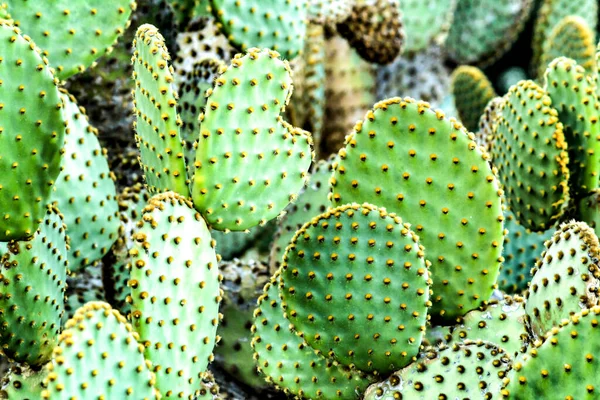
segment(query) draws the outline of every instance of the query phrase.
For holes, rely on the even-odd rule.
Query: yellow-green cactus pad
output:
[[[585,308],[589,308],[598,304],[598,290],[600,286],[600,269],[598,264],[600,257],[600,246],[593,230],[586,223],[573,221],[561,225],[550,240],[545,243],[546,247],[535,267],[531,271],[533,276],[526,297],[526,311],[530,321],[530,327],[535,335],[542,336],[563,320]]]
[[[0,21],[0,150],[0,169],[3,173],[0,179],[0,202],[1,208],[0,241],[25,239],[33,235],[44,217],[45,207],[49,200],[51,189],[60,171],[61,155],[64,139],[65,127],[61,111],[62,103],[57,86],[58,82],[40,51],[27,36],[22,36],[18,29]]]
[[[42,398],[46,400],[101,399],[118,399],[157,400],[161,398],[154,388],[154,376],[150,370],[151,364],[144,359],[144,346],[138,343],[138,336],[124,317],[106,303],[100,302],[91,302],[77,310],[73,318],[66,323],[65,330],[61,333],[58,345],[54,350],[54,355],[46,381],[47,389],[42,392]]]
[[[600,327],[598,322],[600,318],[600,307],[594,307],[590,310],[583,310],[553,328],[545,342],[530,350],[527,357],[515,363],[505,382],[505,387],[502,391],[503,398],[514,400],[527,400],[539,398],[590,400],[597,398],[598,394],[598,377],[600,345]]]
[[[43,368],[38,371],[32,369],[25,364],[14,364],[9,370],[0,383],[2,387],[0,391],[0,399],[11,400],[39,400],[42,396],[42,392],[45,387],[44,381],[47,374],[47,369]]]
[[[426,258],[430,261],[433,278],[432,317],[450,321],[487,301],[493,290],[500,266],[503,237],[503,220],[499,184],[487,160],[487,155],[481,151],[465,128],[453,118],[447,119],[442,112],[432,110],[428,104],[410,99],[393,98],[376,104],[356,126],[355,132],[347,137],[346,147],[339,151],[340,160],[331,179],[333,205],[338,205],[350,202],[372,202],[395,213],[411,226],[426,249]]]
[[[29,241],[12,241],[0,244],[1,263],[0,268],[0,276],[2,283],[2,290],[0,294],[0,342],[3,354],[14,360],[34,366],[41,366],[50,359],[61,327],[61,321],[64,311],[64,297],[67,273],[67,248],[68,240],[62,216],[55,208],[49,207],[44,220],[33,238]]]
[[[565,137],[568,144],[570,176],[570,187],[578,198],[584,197],[591,191],[600,185],[600,126],[598,122],[598,114],[600,114],[600,104],[596,90],[596,83],[593,77],[586,75],[586,70],[575,61],[571,59],[561,57],[551,62],[545,74],[546,89],[558,114],[559,119],[564,126]]]
[[[289,321],[284,317],[284,311],[280,301],[278,288],[279,284],[279,274],[277,274],[265,286],[254,314],[253,337],[252,344],[259,370],[265,377],[268,382],[289,395],[295,395],[301,398],[309,398],[329,400],[339,399],[358,400],[371,381],[360,372],[347,369],[315,352],[305,341],[291,330]]]
[[[134,43],[134,54],[132,60],[134,67],[133,79],[135,83],[134,97],[135,111],[138,119],[135,124],[137,145],[140,151],[140,163],[143,169],[147,186],[150,193],[158,193],[168,191],[174,191],[185,197],[189,197],[189,192],[186,163],[184,155],[184,146],[180,136],[180,127],[182,123],[177,112],[177,95],[173,88],[174,84],[173,70],[169,64],[170,58],[168,50],[165,46],[163,37],[153,25],[145,24],[138,29]]]
[[[63,80],[75,74],[83,71],[93,64],[95,60],[110,51],[113,44],[129,25],[129,19],[135,6],[135,0],[89,0],[83,1],[61,0],[50,0],[43,2],[32,0],[7,0],[9,11],[16,25],[32,38],[50,61],[51,66],[56,69],[58,78]]]
[[[474,132],[477,128],[481,117],[484,113],[485,109],[488,104],[496,95],[495,91],[491,83],[485,74],[479,68],[470,66],[460,66],[453,72],[452,79],[452,91],[458,115],[462,122],[468,130]]]
[[[220,230],[240,231],[266,222],[276,217],[295,198],[308,179],[308,170],[313,158],[311,137],[309,133],[293,127],[282,119],[280,114],[288,103],[292,90],[292,79],[288,63],[279,59],[279,54],[273,51],[252,48],[244,55],[238,54],[228,68],[216,79],[214,89],[207,91],[208,97],[204,113],[200,115],[201,126],[198,141],[192,191],[194,205],[203,215],[211,227]]]
[[[79,107],[72,96],[62,93],[64,115],[67,122],[64,151],[60,173],[55,184],[51,199],[63,214],[68,234],[70,238],[69,265],[71,271],[77,271],[103,257],[117,239],[119,224],[116,190],[104,151],[97,138],[98,131],[89,124],[85,111]]]
[[[202,376],[213,357],[212,353],[216,340],[220,294],[217,258],[214,250],[215,244],[203,219],[188,200],[173,192],[153,196],[144,210],[141,222],[134,237],[134,247],[130,251],[131,259],[130,274],[132,324],[145,348],[145,357],[152,362],[152,368],[156,375],[156,387],[164,398],[193,398],[198,395]]]
[[[481,341],[475,342],[469,342],[462,344],[455,344],[450,347],[442,346],[439,350],[431,349],[424,353],[419,361],[395,373],[384,381],[373,385],[365,393],[364,400],[393,400],[402,399],[417,400],[448,399],[492,399],[500,390],[502,386],[502,379],[510,368],[511,360],[505,351],[495,345]]]
[[[213,14],[220,23],[220,28],[227,36],[231,44],[244,52],[254,47],[268,48],[278,52],[287,59],[292,59],[300,53],[303,47],[306,30],[307,4],[305,0],[210,0]]]
[[[401,218],[369,204],[349,204],[332,209],[308,221],[296,234],[285,252],[281,269],[280,291],[286,315],[296,330],[312,347],[343,364],[364,371],[384,374],[408,365],[418,353],[427,320],[431,281],[423,250],[417,236]]]
[[[406,37],[405,52],[417,52],[425,49],[432,44],[440,44],[444,42],[451,25],[458,0],[432,0],[428,1],[416,0],[400,0],[400,5]],[[463,23],[463,21],[457,21],[457,23]]]
[[[568,202],[569,196],[568,180],[570,175],[568,164],[567,144],[563,132],[563,124],[559,122],[558,113],[553,107],[551,99],[543,89],[532,81],[521,81],[505,95],[500,111],[491,151],[494,164],[498,169],[498,177],[503,185],[508,204],[523,226],[534,231],[543,231],[551,226],[561,217]]]

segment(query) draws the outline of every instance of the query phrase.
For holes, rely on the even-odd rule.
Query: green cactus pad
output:
[[[491,149],[494,139],[495,132],[498,122],[499,111],[504,100],[502,97],[495,97],[487,103],[479,120],[477,132],[475,134],[475,140],[481,147],[487,151],[491,151]]]
[[[289,205],[285,212],[285,216],[278,222],[278,230],[272,246],[269,259],[270,269],[273,272],[279,269],[286,248],[290,243],[295,234],[309,218],[323,213],[329,208],[330,204],[328,199],[329,187],[329,181],[336,158],[332,156],[327,161],[321,160],[315,165],[311,174],[309,183],[305,189],[299,196],[296,202]]]
[[[481,66],[491,65],[509,50],[518,37],[528,19],[534,3],[534,0],[459,0],[454,16],[454,22],[451,26],[446,43],[449,56],[458,63],[465,64],[477,64]]]
[[[153,196],[143,211],[142,221],[134,238],[136,243],[130,252],[131,258],[131,308],[132,324],[145,347],[145,356],[152,364],[156,377],[156,387],[164,398],[192,398],[198,394],[200,380],[210,360],[216,340],[220,294],[217,258],[214,250],[215,244],[203,219],[188,200],[173,192]]]
[[[70,271],[75,272],[101,258],[110,248],[117,238],[119,223],[115,184],[112,179],[108,164],[97,137],[98,131],[90,125],[83,109],[79,108],[73,97],[63,93],[64,115],[67,122],[63,160],[60,174],[57,179],[51,199],[63,214],[70,239],[69,262]]]
[[[596,236],[600,235],[600,189],[594,189],[590,195],[580,200],[579,204],[577,208],[577,220],[581,221],[585,221],[590,227],[594,229]]]
[[[443,399],[492,399],[495,394],[499,392],[502,386],[502,379],[510,367],[511,359],[503,350],[489,343],[481,342],[468,342],[461,345],[455,344],[450,347],[442,346],[439,351],[431,349],[425,353],[419,361],[395,373],[385,381],[372,385],[365,394],[364,400],[392,400],[401,399],[420,400]]]
[[[214,90],[209,90],[205,113],[200,115],[201,127],[198,142],[192,191],[194,205],[214,229],[239,231],[264,223],[276,217],[297,195],[306,182],[312,158],[312,140],[310,134],[288,124],[279,115],[289,100],[292,88],[291,74],[288,63],[279,59],[279,54],[269,50],[250,49],[246,55],[237,55],[230,66],[217,78]]]
[[[132,60],[134,67],[133,78],[135,82],[134,98],[137,120],[135,124],[136,133],[136,141],[140,150],[140,163],[143,169],[147,186],[150,193],[158,193],[168,191],[174,191],[185,197],[189,196],[186,164],[184,154],[184,146],[180,136],[180,127],[182,123],[177,113],[176,94],[173,90],[174,77],[172,68],[169,64],[170,56],[164,44],[164,40],[156,28],[146,23],[138,29],[134,43],[134,54]]]
[[[505,227],[508,232],[504,239],[503,253],[504,261],[501,267],[498,282],[499,289],[508,293],[519,293],[527,288],[528,284],[531,280],[531,270],[539,259],[541,253],[544,248],[544,243],[552,237],[554,230],[550,229],[543,232],[533,232],[519,224],[516,218],[512,212],[508,210],[505,213]]]
[[[532,48],[533,53],[531,70],[536,73],[546,67],[541,60],[544,48],[553,30],[565,17],[572,16],[577,16],[581,17],[586,21],[588,26],[595,32],[598,22],[598,2],[595,0],[542,0],[542,3],[537,14],[534,24]]]
[[[433,106],[441,106],[444,99],[450,92],[451,86],[450,71],[445,65],[445,55],[441,46],[431,45],[427,49],[414,53],[404,54],[396,59],[392,64],[378,68],[377,78],[377,99],[384,99],[395,97],[410,97],[428,102]]]
[[[18,29],[0,21],[0,100],[0,170],[5,171],[0,181],[0,199],[2,224],[0,226],[0,241],[17,240],[32,237],[44,217],[45,207],[49,200],[51,189],[60,171],[61,149],[63,145],[65,128],[61,110],[62,104],[57,86],[58,82],[55,78],[45,59],[27,36],[22,36]]]
[[[588,25],[584,18],[576,16],[567,16],[559,24],[555,26],[551,33],[544,44],[538,76],[541,80],[547,67],[554,59],[564,56],[573,59],[590,74],[595,68],[595,53],[596,49],[595,40],[595,33]]]
[[[567,147],[563,131],[563,124],[558,121],[558,113],[552,106],[551,100],[543,89],[532,81],[522,81],[511,89],[504,97],[491,151],[494,163],[498,168],[498,177],[503,185],[509,206],[523,226],[534,231],[544,231],[561,217],[569,199],[568,181],[569,177]]]
[[[102,264],[87,267],[80,271],[76,274],[72,273],[67,279],[67,288],[65,296],[65,320],[72,318],[77,310],[88,302],[99,301],[106,301],[105,293],[102,274]]]
[[[67,248],[68,240],[62,216],[55,208],[49,207],[42,223],[31,241],[12,241],[0,244],[1,263],[0,268],[0,276],[3,286],[0,295],[0,342],[3,352],[8,358],[34,366],[42,365],[50,359],[61,325],[61,321],[64,311],[64,297],[67,273]]]
[[[43,4],[34,0],[7,0],[10,12],[15,24],[28,34],[43,51],[50,61],[51,66],[57,70],[57,77],[63,80],[75,74],[83,71],[93,64],[95,60],[110,51],[113,44],[129,25],[129,19],[136,2],[132,0],[89,0],[83,1],[61,0],[52,0]]]
[[[478,67],[465,66],[461,66],[453,72],[452,79],[452,91],[455,101],[457,111],[462,122],[468,130],[474,132],[477,128],[481,117],[487,105],[496,95],[495,91],[491,83],[485,74]]]
[[[12,19],[8,11],[8,4],[4,2],[3,2],[1,3],[0,4],[0,20],[4,20],[5,22]],[[345,2],[345,0],[342,0],[342,2]]]
[[[269,280],[269,275],[267,266],[254,261],[242,262],[236,259],[232,262],[221,264],[219,268],[223,276],[222,287],[224,292],[220,310],[223,316],[216,333],[222,338],[215,349],[215,363],[220,366],[237,380],[255,389],[262,389],[268,386],[263,376],[258,373],[256,362],[253,358],[254,351],[251,346],[253,315],[256,304],[264,286]]]
[[[254,334],[252,345],[260,372],[265,375],[267,381],[289,395],[295,395],[302,398],[317,398],[326,400],[341,399],[358,399],[372,380],[360,373],[345,368],[317,353],[289,328],[289,322],[284,316],[279,297],[279,275],[277,274],[265,286],[263,292],[258,301],[258,306],[254,314],[255,320],[252,330]]]
[[[589,308],[598,304],[598,289],[600,285],[600,269],[598,265],[600,254],[600,246],[593,230],[586,223],[573,221],[561,225],[550,240],[546,242],[546,247],[535,267],[531,271],[533,275],[529,289],[526,295],[526,311],[529,318],[532,331],[538,336],[542,336],[563,319],[580,311],[584,308]]]
[[[287,59],[292,59],[300,53],[303,47],[306,28],[307,4],[305,0],[246,0],[242,3],[238,0],[210,0],[213,14],[220,23],[221,30],[225,33],[232,45],[238,48],[244,52],[254,47],[268,48],[280,53]]]
[[[315,349],[345,365],[364,371],[384,374],[411,363],[419,350],[427,319],[431,282],[423,251],[417,237],[399,217],[369,204],[351,204],[332,209],[310,220],[296,233],[283,258],[280,292],[287,317],[301,336]]]
[[[485,302],[492,293],[500,267],[503,235],[503,220],[499,185],[487,160],[465,128],[453,119],[445,119],[443,112],[430,109],[428,104],[410,99],[393,98],[376,104],[347,139],[346,147],[340,151],[340,161],[331,180],[333,205],[349,202],[371,201],[391,212],[397,213],[420,236],[420,242],[427,250],[426,258],[432,263],[431,270],[434,277],[431,318],[450,321]]]
[[[569,152],[569,164],[571,172],[571,187],[577,197],[583,197],[600,185],[600,127],[598,123],[598,115],[600,111],[600,105],[596,92],[596,84],[593,78],[586,75],[586,71],[573,60],[561,57],[551,62],[545,74],[546,88],[554,106],[558,112],[558,117],[563,124]]]
[[[369,62],[381,64],[389,64],[401,53],[405,38],[404,30],[402,24],[402,17],[398,0],[354,0],[352,6],[352,10],[349,16],[342,22],[337,25],[337,29],[340,35],[348,40],[350,44],[362,58]]]
[[[425,49],[429,46],[434,43],[440,44],[444,41],[452,22],[458,0],[431,0],[427,1],[417,0],[401,0],[400,5],[406,37],[405,52],[417,52]]]
[[[509,354],[515,356],[528,346],[530,340],[526,328],[525,302],[523,298],[516,296],[515,297],[505,296],[503,301],[493,300],[486,306],[478,310],[471,311],[465,315],[457,326],[451,328],[451,333],[453,341],[478,340],[490,342],[505,350]]]
[[[353,2],[346,0],[308,0],[308,7],[307,16],[310,23],[320,25],[327,27],[332,27],[336,24],[341,22],[348,18],[352,11]]]
[[[67,322],[64,332],[60,335],[59,344],[54,350],[54,358],[49,367],[47,382],[47,389],[43,391],[42,398],[46,400],[63,400],[100,398],[111,399],[123,399],[158,400],[160,397],[154,388],[154,377],[150,369],[150,363],[144,359],[144,347],[137,342],[138,337],[124,317],[106,303],[100,302],[91,302],[80,308],[72,319]]]
[[[584,310],[564,321],[558,326],[554,327],[544,343],[530,350],[529,355],[524,361],[515,362],[513,369],[505,381],[505,387],[502,391],[503,398],[514,400],[527,400],[537,398],[570,399],[593,399],[597,397],[598,391],[598,355],[600,351],[600,328],[598,322],[600,314],[600,307],[595,307],[590,310]]]
[[[37,400],[42,398],[42,392],[45,387],[44,381],[47,374],[46,367],[38,371],[32,369],[25,364],[21,364],[12,366],[0,383],[2,387],[0,391],[0,399],[11,400]]]

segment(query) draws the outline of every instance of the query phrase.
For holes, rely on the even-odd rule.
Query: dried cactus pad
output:
[[[357,124],[354,133],[348,136],[346,146],[339,152],[340,160],[331,179],[333,205],[339,205],[351,202],[374,202],[401,217],[419,237],[426,250],[426,258],[430,261],[433,278],[432,317],[450,321],[477,307],[491,295],[499,271],[503,238],[503,220],[499,185],[485,155],[478,147],[464,127],[453,119],[446,119],[442,112],[430,109],[428,104],[410,99],[393,98],[376,104],[363,121]]]
[[[48,400],[63,400],[100,398],[115,399],[157,400],[160,398],[153,387],[154,377],[150,370],[150,363],[144,360],[144,346],[138,343],[138,338],[124,317],[106,303],[100,302],[90,302],[78,310],[73,318],[66,323],[65,328],[60,337],[58,346],[54,350],[54,359],[50,365],[47,381],[47,389],[43,391],[42,398]]]
[[[307,4],[305,0],[246,0],[242,2],[238,0],[210,0],[212,11],[216,18],[221,24],[221,28],[233,45],[245,52],[253,47],[268,48],[279,52],[287,59],[292,59],[300,53],[303,47],[306,28]]]
[[[385,381],[372,385],[365,394],[364,400],[393,400],[400,399],[421,400],[444,399],[492,399],[500,390],[502,386],[502,379],[510,367],[511,359],[503,350],[489,343],[478,341],[447,347],[443,346],[440,350],[429,350],[419,361],[395,373]]]
[[[293,127],[282,119],[279,115],[287,104],[292,91],[292,79],[288,63],[279,59],[279,54],[273,51],[252,48],[244,55],[238,54],[228,68],[216,79],[214,89],[207,92],[208,97],[204,113],[200,115],[201,125],[197,149],[192,191],[194,205],[203,215],[211,227],[220,230],[245,230],[274,218],[295,198],[308,179],[308,170],[312,161],[312,140],[309,133]]]
[[[162,36],[154,26],[145,23],[138,29],[134,43],[134,54],[132,60],[134,67],[133,79],[135,83],[134,102],[137,119],[135,124],[137,145],[140,151],[140,163],[144,172],[146,184],[150,193],[158,193],[168,191],[174,191],[185,197],[189,196],[186,162],[184,155],[184,147],[180,134],[180,127],[182,123],[177,113],[177,96],[174,90],[174,79],[172,67],[169,65],[170,57]]]
[[[62,104],[57,86],[57,82],[45,59],[27,36],[21,36],[19,29],[0,22],[0,169],[3,173],[0,179],[0,218],[0,241],[17,240],[32,236],[42,220],[51,192],[51,188],[60,171],[61,154],[64,138],[65,128],[61,112]]]
[[[48,207],[45,218],[34,237],[29,241],[11,241],[7,243],[0,243],[2,291],[0,293],[0,343],[4,354],[10,358],[34,366],[44,365],[50,359],[61,325],[61,321],[64,311],[64,294],[66,286],[67,266],[67,238],[65,234],[66,229],[61,216],[56,209]]]
[[[41,2],[36,0],[7,0],[9,11],[16,25],[32,38],[48,58],[52,67],[56,69],[58,77],[63,80],[77,73],[82,72],[97,59],[107,53],[119,36],[123,34],[129,23],[129,19],[135,6],[135,0],[81,0],[77,1],[67,0],[49,0]]]
[[[338,399],[354,399],[358,400],[371,381],[360,373],[343,367],[317,353],[290,329],[289,322],[284,316],[279,297],[278,285],[279,275],[277,274],[265,285],[263,293],[258,301],[258,306],[254,313],[255,320],[252,328],[254,335],[252,343],[259,371],[266,376],[267,381],[286,393],[296,395],[302,398],[309,398],[329,400]]]
[[[584,310],[564,321],[558,326],[553,328],[545,342],[529,352],[528,356],[523,361],[515,362],[513,369],[505,381],[505,387],[502,391],[503,398],[514,400],[526,400],[540,398],[591,400],[597,398],[598,390],[598,377],[600,345],[600,328],[599,324],[600,314],[600,307],[595,307],[590,310]]]
[[[131,258],[131,308],[132,324],[145,348],[145,358],[152,362],[152,368],[156,375],[156,387],[164,398],[193,398],[198,395],[202,376],[211,358],[216,339],[220,295],[218,266],[214,248],[215,244],[203,219],[188,200],[173,192],[153,196],[143,211],[142,222],[134,236],[135,244],[130,252]]]
[[[97,130],[90,125],[83,109],[79,108],[73,97],[67,94],[62,94],[65,120],[68,122],[66,131],[64,153],[60,174],[54,187],[51,200],[55,203],[64,216],[68,234],[70,238],[69,267],[72,272],[79,270],[101,258],[117,239],[119,225],[118,208],[115,184],[111,177],[108,164],[97,137]]]
[[[600,285],[600,270],[598,265],[600,256],[600,246],[593,230],[585,222],[572,222],[562,224],[550,240],[546,242],[546,249],[532,271],[533,277],[527,294],[526,311],[530,319],[530,325],[534,334],[542,336],[554,326],[558,325],[562,320],[584,309],[598,304],[598,289]]]
[[[563,131],[563,124],[559,122],[558,113],[552,106],[552,101],[543,89],[532,81],[521,81],[510,89],[505,96],[502,104],[491,150],[494,162],[499,172],[498,176],[503,185],[508,204],[524,227],[536,231],[546,230],[562,215],[569,198],[569,189],[567,184],[569,177],[567,147]]]
[[[283,258],[280,290],[287,317],[294,327],[312,347],[348,366],[353,366],[363,371],[386,373],[409,364],[418,353],[427,320],[431,282],[423,251],[414,232],[397,216],[369,204],[349,204],[328,211],[307,222],[295,235]]]

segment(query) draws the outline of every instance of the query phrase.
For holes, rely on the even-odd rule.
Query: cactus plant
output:
[[[487,105],[496,95],[491,83],[482,71],[475,67],[465,66],[461,66],[454,71],[452,75],[452,90],[456,106],[460,119],[467,129],[472,132],[477,129],[480,119]]]

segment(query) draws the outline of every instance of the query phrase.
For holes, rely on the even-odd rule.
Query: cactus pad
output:
[[[558,113],[552,106],[551,100],[543,89],[531,81],[523,81],[511,88],[504,98],[491,150],[494,163],[498,168],[498,176],[504,187],[509,206],[524,227],[537,231],[547,230],[562,215],[569,198],[568,180],[569,176],[567,148],[563,131],[563,124],[558,121]]]
[[[461,66],[454,71],[452,77],[452,90],[455,101],[456,108],[459,114],[460,119],[468,130],[474,132],[477,128],[481,117],[487,105],[496,95],[495,91],[491,83],[485,75],[479,68],[468,66]]]
[[[77,73],[82,72],[88,67],[92,65],[96,59],[107,53],[118,37],[124,33],[129,24],[129,19],[136,2],[132,0],[89,0],[83,1],[61,0],[52,0],[43,4],[34,0],[7,0],[10,12],[16,25],[29,35],[43,51],[45,56],[49,58],[51,66],[56,69],[58,77],[63,80]]]
[[[212,356],[212,351],[215,345],[220,296],[218,264],[214,248],[215,244],[203,219],[188,200],[173,192],[153,196],[143,211],[142,221],[134,237],[135,243],[131,253],[131,306],[132,324],[145,348],[145,356],[152,364],[156,377],[156,387],[164,398],[193,398],[199,389],[199,383]]]
[[[288,63],[279,59],[279,53],[267,50],[250,49],[246,55],[237,55],[230,66],[217,78],[214,90],[209,90],[205,113],[200,115],[201,126],[197,149],[192,194],[194,205],[213,228],[220,230],[244,230],[274,218],[293,200],[307,181],[309,168],[312,161],[312,140],[310,134],[288,124],[279,115],[289,100],[292,88],[290,69]]]
[[[321,25],[328,27],[332,27],[348,18],[352,11],[353,2],[346,0],[308,0],[308,19],[310,23]]]
[[[401,217],[420,236],[420,242],[427,250],[426,258],[432,263],[431,270],[434,277],[431,317],[451,320],[475,308],[488,299],[494,287],[500,265],[503,236],[503,220],[499,185],[487,160],[465,128],[453,119],[446,119],[442,112],[430,109],[428,104],[410,99],[393,98],[376,104],[361,122],[356,125],[355,132],[347,138],[346,147],[339,152],[340,160],[332,178],[332,203],[337,205],[352,201],[372,201]]]
[[[364,371],[386,373],[410,363],[419,351],[427,319],[431,282],[426,262],[418,238],[400,218],[374,206],[353,204],[329,210],[306,223],[296,234],[287,249],[283,259],[280,290],[287,317],[309,345],[345,365],[352,366]]]
[[[177,113],[176,94],[173,89],[174,78],[172,68],[169,64],[170,56],[164,44],[164,40],[156,28],[146,23],[138,29],[134,43],[134,54],[132,60],[134,67],[133,78],[135,82],[134,98],[137,120],[135,124],[136,133],[136,141],[140,150],[140,162],[144,171],[146,183],[150,193],[157,193],[167,191],[174,191],[188,198],[189,193],[183,143],[180,136],[180,127],[182,123]]]
[[[293,59],[302,51],[306,27],[307,5],[305,0],[246,0],[242,3],[238,0],[210,0],[212,7],[212,12],[220,23],[220,27],[234,46],[245,52],[254,47],[269,48],[280,53],[287,59]]]
[[[0,241],[17,240],[28,238],[34,234],[44,215],[46,205],[49,201],[51,189],[60,171],[61,149],[63,145],[65,128],[61,112],[62,104],[57,86],[58,82],[55,78],[45,59],[27,36],[22,36],[18,29],[0,21],[0,100],[0,170],[5,171],[0,181],[0,199],[2,224],[0,226]]]
[[[2,281],[2,290],[0,294],[0,340],[3,353],[11,359],[34,366],[42,365],[50,359],[61,325],[61,321],[64,311],[64,297],[67,273],[67,242],[66,229],[61,215],[56,209],[49,207],[44,220],[31,241],[12,241],[0,244],[1,263],[0,268],[0,277]]]
[[[112,179],[108,164],[97,137],[97,130],[90,125],[83,109],[79,108],[72,96],[63,93],[64,114],[67,124],[64,152],[60,175],[58,176],[51,199],[63,214],[70,239],[69,266],[71,271],[76,271],[96,261],[106,254],[117,238],[119,223],[115,184]]]
[[[440,350],[428,350],[419,361],[395,373],[385,381],[372,385],[365,394],[364,400],[391,400],[402,399],[419,400],[442,399],[491,399],[502,388],[502,380],[510,366],[510,357],[501,349],[489,343],[481,342],[469,342],[461,345],[454,344],[450,347],[442,346]]]
[[[401,0],[400,4],[406,37],[405,52],[417,52],[425,49],[432,44],[440,44],[444,42],[451,25],[458,0],[432,0],[428,1],[416,0]]]
[[[284,316],[282,307],[280,303],[278,287],[279,275],[277,274],[265,286],[254,314],[255,320],[252,329],[254,333],[252,344],[260,372],[266,376],[267,381],[286,393],[308,398],[339,399],[359,399],[361,394],[371,381],[357,372],[346,369],[317,353],[289,328],[289,322]]]
[[[44,381],[46,377],[46,368],[43,368],[39,371],[33,370],[25,364],[14,364],[9,370],[0,383],[2,386],[2,390],[0,390],[0,399],[13,400],[39,400],[42,396],[42,392],[45,388]]]
[[[46,400],[64,400],[97,398],[114,399],[158,400],[160,398],[153,387],[154,377],[150,370],[150,364],[143,357],[144,347],[137,342],[138,338],[125,318],[107,304],[102,302],[91,302],[80,308],[72,319],[67,322],[64,332],[60,335],[59,344],[54,350],[54,358],[49,367],[47,382],[47,389],[43,391],[42,398]]]
[[[532,272],[533,277],[527,296],[526,310],[530,320],[530,325],[534,334],[542,336],[554,326],[558,325],[563,319],[580,311],[598,304],[598,289],[600,285],[600,270],[598,265],[600,256],[600,245],[594,232],[587,224],[580,222],[563,223],[550,240],[546,242],[546,248]]]

